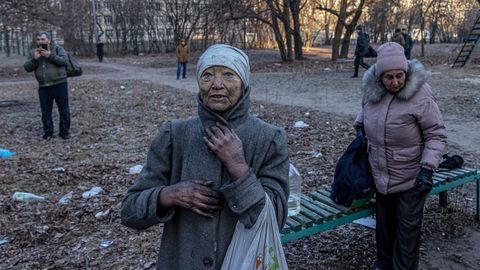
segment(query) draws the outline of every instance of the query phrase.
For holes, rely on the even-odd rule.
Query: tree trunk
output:
[[[349,49],[351,38],[352,33],[353,35],[353,28],[349,27],[347,27],[342,41],[342,45],[340,55],[341,58],[348,58]]]
[[[327,45],[331,45],[330,33],[329,28],[330,28],[330,24],[329,23],[325,25],[325,40],[324,44]]]
[[[336,60],[339,56],[339,49],[341,40],[341,36],[343,32],[343,24],[340,23],[340,21],[337,21],[336,25],[335,30],[332,47],[332,60]]]
[[[305,46],[307,49],[311,47],[312,45],[312,37],[311,30],[309,29],[305,31]]]
[[[278,22],[278,18],[277,20],[275,13],[274,15],[274,11],[271,11],[272,27],[272,28],[274,32],[275,38],[278,48],[279,49],[282,61],[289,61],[287,54],[286,48],[285,47],[284,42],[280,29]]]
[[[295,59],[298,60],[302,60],[303,58],[303,51],[302,46],[303,44],[301,35],[300,24],[300,13],[299,0],[291,0],[290,7],[294,25],[294,31],[293,36],[294,34],[294,39]]]
[[[343,40],[341,52],[340,56],[343,58],[348,58],[348,55],[351,37],[363,11],[363,8],[366,0],[361,0],[355,12],[353,17],[350,22],[346,27],[345,25],[346,31]]]
[[[423,0],[421,1],[420,10],[420,23],[421,41],[421,57],[424,57],[424,53],[425,37],[425,32],[424,34],[425,26],[425,20],[423,8],[424,8],[424,2]]]
[[[203,34],[202,49],[204,50],[206,49],[208,45],[209,31],[209,16],[206,16],[205,19],[205,23],[203,27]]]
[[[293,51],[292,38],[292,34],[290,30],[290,13],[289,0],[284,0],[283,11],[283,20],[281,20],[283,23],[284,27],[285,39],[287,50],[287,61],[292,61],[293,59]]]
[[[340,45],[342,37],[344,25],[343,26],[342,21],[344,22],[347,16],[346,12],[347,12],[348,1],[346,0],[342,0],[335,30],[335,35],[332,50],[332,60],[336,60],[339,57]]]
[[[434,44],[435,42],[436,37],[436,33],[438,29],[438,26],[436,22],[434,23],[432,23],[431,28],[430,34],[430,38],[429,42],[430,44]]]
[[[10,57],[11,53],[10,42],[10,38],[9,31],[5,31],[4,34],[5,46],[5,50],[7,57]]]

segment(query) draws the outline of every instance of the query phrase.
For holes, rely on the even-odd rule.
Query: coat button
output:
[[[213,260],[211,258],[207,257],[206,257],[204,258],[203,259],[203,265],[208,268],[212,267],[213,265]]]

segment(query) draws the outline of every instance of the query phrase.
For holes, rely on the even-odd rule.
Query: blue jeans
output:
[[[183,66],[183,69],[182,78],[186,78],[186,66],[187,62],[177,62],[177,79],[181,78],[180,77],[180,73]]]

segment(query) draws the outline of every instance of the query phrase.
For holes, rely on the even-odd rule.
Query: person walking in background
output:
[[[104,46],[103,41],[102,43],[101,41],[96,44],[96,53],[100,63],[101,62],[103,61],[104,50]]]
[[[180,75],[183,67],[183,69],[182,78],[185,79],[186,77],[186,69],[187,63],[189,60],[190,51],[189,48],[186,43],[185,39],[182,39],[180,43],[176,48],[177,66],[177,81],[180,77]]]
[[[433,95],[431,87],[427,82],[428,72],[418,60],[407,61],[403,47],[396,42],[388,42],[379,47],[376,64],[365,73],[362,84],[363,98],[362,109],[357,115],[354,126],[365,132],[368,143],[368,155],[376,188],[376,236],[377,258],[374,269],[418,269],[420,240],[425,198],[433,187],[432,177],[442,158],[442,152],[446,145],[446,131],[441,113]]]
[[[358,77],[359,67],[360,66],[365,67],[363,68],[367,69],[371,66],[364,62],[364,57],[368,54],[369,50],[369,38],[367,34],[363,32],[363,28],[361,25],[357,25],[359,26],[356,26],[357,36],[357,42],[355,52],[354,69],[354,73],[352,77],[353,78],[354,78]]]
[[[399,43],[401,46],[405,48],[405,40],[403,34],[401,32],[400,28],[396,28],[392,37],[392,41],[395,42]]]
[[[405,41],[404,49],[404,53],[407,59],[410,60],[411,58],[411,51],[413,47],[413,41],[409,33],[407,32],[408,30],[407,26],[403,25],[401,28],[401,31]]]
[[[39,87],[38,91],[43,125],[43,139],[47,140],[53,137],[54,127],[52,117],[53,101],[57,104],[60,117],[59,132],[59,136],[64,139],[69,139],[70,120],[70,116],[68,96],[68,89],[66,68],[68,57],[64,49],[60,46],[50,42],[50,33],[43,31],[36,34],[35,41],[37,47],[31,50],[24,65],[24,69],[28,72],[34,71],[36,80],[38,81]]]

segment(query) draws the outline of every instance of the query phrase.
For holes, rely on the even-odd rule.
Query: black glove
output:
[[[463,158],[460,156],[456,155],[450,156],[446,154],[444,154],[443,157],[443,161],[439,164],[439,168],[454,169],[460,168],[463,166],[464,162]]]
[[[433,184],[432,178],[433,176],[434,171],[429,169],[423,168],[422,167],[417,177],[415,182],[414,189],[422,196],[426,196],[432,190]]]

